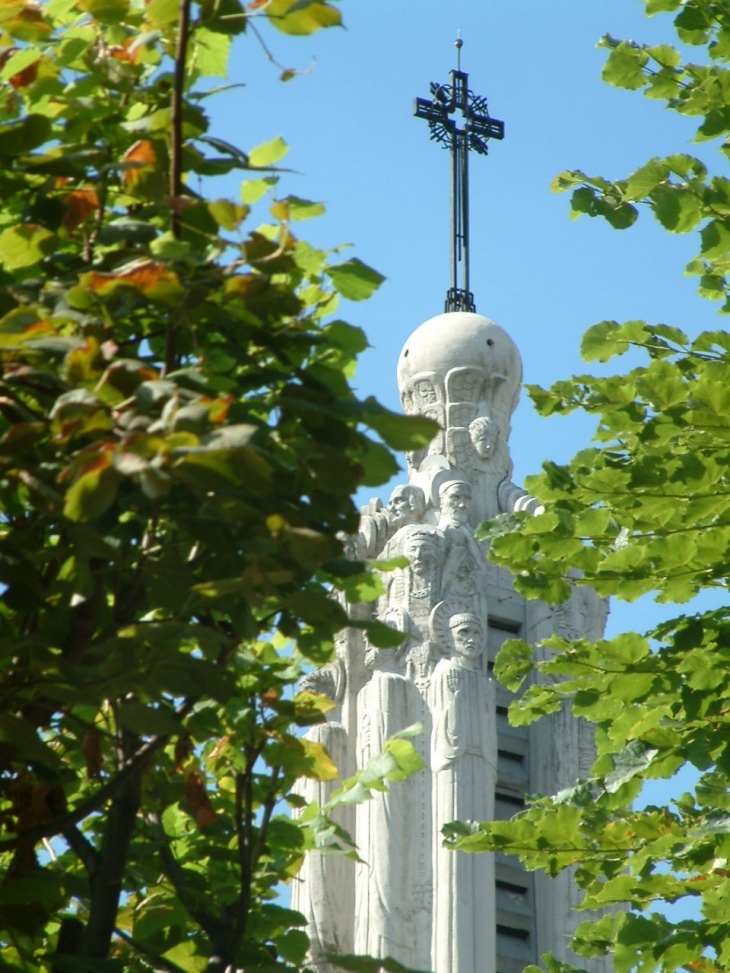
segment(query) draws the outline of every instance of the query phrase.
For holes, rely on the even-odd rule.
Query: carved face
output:
[[[471,487],[466,482],[457,482],[444,489],[441,495],[441,515],[451,524],[458,526],[468,523],[470,514],[472,495]]]
[[[450,627],[454,650],[457,656],[464,660],[476,660],[483,652],[483,635],[481,626],[476,616],[464,615],[456,617]]]
[[[398,527],[413,523],[421,514],[423,505],[418,503],[417,491],[411,486],[404,485],[395,488],[389,501],[387,508],[392,518],[393,526]]]
[[[469,432],[475,451],[480,458],[487,459],[493,454],[499,434],[499,428],[493,420],[485,417],[481,417],[469,425]]]
[[[420,576],[430,576],[434,571],[437,561],[437,553],[436,546],[432,538],[423,535],[414,537],[407,546],[405,553],[409,560],[412,571]]]

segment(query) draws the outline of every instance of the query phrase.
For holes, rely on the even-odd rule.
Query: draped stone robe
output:
[[[491,679],[481,670],[467,667],[457,660],[443,659],[436,666],[431,685],[431,706],[433,714],[433,728],[431,741],[431,767],[433,775],[434,860],[434,885],[435,893],[432,950],[433,968],[440,973],[471,973],[496,969],[496,935],[494,921],[494,857],[490,854],[455,853],[443,847],[441,832],[443,825],[453,821],[488,821],[494,818],[494,789],[496,780],[497,754],[495,690]]]

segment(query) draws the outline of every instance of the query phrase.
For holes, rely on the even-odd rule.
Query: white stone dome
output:
[[[445,405],[463,398],[450,385],[469,383],[469,374],[475,380],[479,374],[483,380],[467,394],[474,408],[472,415],[490,415],[507,422],[516,406],[522,377],[522,363],[518,349],[507,333],[490,319],[476,313],[459,311],[440,314],[420,325],[407,340],[398,360],[397,377],[401,401],[406,412],[432,415],[437,418],[434,408],[437,399]],[[449,425],[454,420],[447,414],[438,417],[443,425]]]

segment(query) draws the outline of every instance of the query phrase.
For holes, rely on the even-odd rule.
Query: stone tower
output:
[[[348,539],[351,556],[361,558],[407,556],[410,566],[383,575],[385,593],[374,606],[357,606],[407,635],[397,650],[379,650],[367,644],[359,630],[349,629],[339,641],[337,661],[306,678],[307,688],[327,694],[338,704],[329,723],[313,728],[315,738],[326,744],[345,777],[378,753],[387,737],[420,720],[426,729],[418,744],[427,769],[375,796],[342,821],[356,841],[361,861],[310,854],[293,892],[292,905],[308,916],[313,965],[322,973],[330,973],[323,954],[344,951],[394,958],[410,968],[441,973],[516,973],[548,951],[569,962],[568,941],[585,914],[576,913],[577,891],[568,872],[553,880],[526,873],[517,861],[498,855],[453,853],[441,848],[440,828],[450,821],[503,819],[520,811],[527,793],[553,794],[588,774],[593,758],[592,729],[566,712],[553,715],[531,729],[510,727],[506,718],[511,696],[490,677],[494,658],[503,640],[520,636],[542,653],[541,642],[551,634],[596,639],[602,635],[608,606],[588,589],[576,589],[568,602],[556,609],[517,594],[509,573],[492,565],[472,533],[479,523],[504,511],[537,511],[538,503],[513,483],[508,434],[523,375],[519,352],[506,332],[483,315],[455,310],[428,320],[407,339],[398,361],[398,383],[404,411],[437,419],[442,430],[426,449],[408,455],[408,482],[395,488],[387,505],[376,499],[363,509],[359,535]],[[332,785],[308,783],[306,797],[324,801]]]

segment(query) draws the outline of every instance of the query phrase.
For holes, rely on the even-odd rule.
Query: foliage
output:
[[[323,698],[291,691],[303,666],[330,660],[335,634],[348,620],[331,587],[374,589],[364,565],[347,562],[336,534],[356,530],[355,488],[385,481],[398,468],[389,448],[418,448],[429,440],[434,425],[393,415],[373,400],[358,401],[347,383],[366,340],[360,330],[332,317],[339,293],[355,301],[367,297],[383,278],[356,258],[343,262],[295,237],[292,225],[324,210],[317,202],[274,195],[285,144],[279,137],[247,153],[210,133],[206,108],[210,77],[224,75],[232,41],[259,21],[296,35],[341,23],[337,7],[319,0],[253,2],[192,0],[4,0],[0,5],[0,544],[0,919],[4,969],[55,971],[297,969],[308,947],[301,916],[273,903],[277,883],[295,874],[305,849],[318,842],[314,826],[288,816],[298,778],[332,779],[336,770],[324,748],[300,738],[298,729],[323,719]],[[401,740],[395,753],[353,786],[360,797],[411,766],[410,744]],[[201,196],[198,177],[243,172],[241,200]],[[262,226],[246,228],[256,202],[271,209]],[[393,634],[371,625],[373,642]]]
[[[484,825],[475,835],[453,828],[449,840],[465,850],[495,849],[519,854],[528,867],[554,874],[573,864],[588,908],[614,907],[615,911],[580,926],[573,947],[585,957],[611,952],[617,971],[730,970],[730,702],[730,608],[673,618],[646,635],[628,634],[594,644],[551,638],[546,661],[534,664],[530,648],[520,640],[505,644],[495,671],[512,690],[529,683],[510,719],[525,725],[570,703],[574,715],[596,723],[598,755],[592,778],[559,795],[541,797],[515,820]],[[516,587],[528,596],[564,601],[572,583],[590,585],[601,594],[632,600],[653,591],[659,601],[684,603],[704,589],[726,591],[730,565],[730,336],[721,330],[689,338],[675,326],[601,322],[586,334],[582,350],[587,361],[606,361],[631,349],[640,364],[626,374],[600,378],[586,375],[529,392],[544,416],[581,409],[598,418],[595,444],[564,465],[548,463],[527,487],[544,501],[545,513],[533,519],[503,516],[485,527],[494,560],[514,571]],[[700,294],[727,300],[730,259],[730,181],[723,175],[710,176],[704,163],[685,154],[652,160],[628,178],[616,181],[564,172],[556,181],[558,191],[573,187],[572,213],[604,216],[617,229],[631,225],[643,204],[670,233],[699,229],[700,253],[688,270],[700,275]],[[647,12],[674,11],[679,42],[704,47],[704,63],[685,63],[679,49],[603,39],[609,52],[603,78],[620,87],[638,89],[683,114],[700,116],[697,140],[721,139],[718,150],[727,158],[730,144],[730,3],[726,0],[647,0]],[[682,767],[693,768],[696,786],[666,807],[635,807],[646,780],[670,778]],[[682,901],[686,907],[684,920],[673,924],[653,905]],[[564,965],[549,959],[548,969],[562,971]]]

